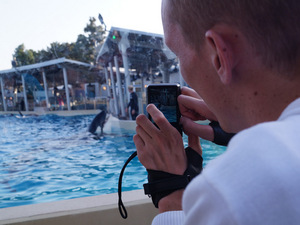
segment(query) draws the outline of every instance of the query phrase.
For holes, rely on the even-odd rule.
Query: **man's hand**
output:
[[[152,104],[147,106],[147,110],[150,115],[159,128],[158,128],[144,115],[139,115],[136,120],[137,124],[136,130],[137,134],[133,138],[135,144],[137,148],[138,157],[141,163],[148,169],[162,171],[174,174],[182,175],[185,171],[187,167],[187,159],[183,144],[182,138],[178,131],[171,125],[160,111]],[[171,194],[163,198],[159,202],[159,211],[163,212],[182,209],[182,204],[181,206],[183,189],[174,192]],[[196,136],[191,134],[188,138],[189,146],[200,154],[202,154],[199,138]]]
[[[158,128],[144,115],[139,115],[136,120],[137,125],[136,130],[136,134],[133,138],[135,144],[137,148],[138,157],[141,163],[148,169],[162,171],[174,174],[181,175],[183,174],[187,167],[187,160],[186,155],[184,150],[183,141],[181,136],[177,130],[173,127],[159,110],[151,103],[147,108],[148,113],[149,113],[156,124],[157,124]]]
[[[209,110],[206,104],[198,94],[192,89],[187,87],[183,87],[181,90],[181,94],[178,98],[178,102],[180,110],[180,111],[183,117],[186,117],[194,121],[202,120],[206,120],[217,121],[217,119],[215,115]]]
[[[181,121],[183,128],[184,132],[189,136],[194,135],[210,141],[214,141],[214,133],[212,127],[208,125],[202,125],[194,122],[194,121],[205,120],[209,120],[218,121],[214,114],[210,111],[205,103],[197,93],[192,89],[185,87],[183,87],[181,91],[182,94],[178,97],[178,102],[179,106],[182,116]]]

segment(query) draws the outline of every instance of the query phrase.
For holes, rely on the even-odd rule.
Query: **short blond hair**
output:
[[[133,91],[133,87],[134,86],[130,85],[128,86],[128,90]]]
[[[257,54],[261,56],[264,63],[267,67],[278,70],[290,71],[290,69],[295,69],[300,57],[300,0],[165,0],[170,2],[169,7],[170,15],[168,15],[174,22],[179,24],[186,40],[189,43],[195,48],[199,48],[205,36],[206,31],[218,23],[224,23],[236,26],[248,39],[253,46]]]

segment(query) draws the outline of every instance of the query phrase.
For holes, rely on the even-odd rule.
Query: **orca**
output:
[[[89,132],[97,136],[96,131],[99,126],[101,129],[100,137],[101,136],[103,136],[103,132],[104,124],[106,123],[107,119],[107,114],[105,110],[102,111],[98,114],[97,114],[91,123],[88,129]]]

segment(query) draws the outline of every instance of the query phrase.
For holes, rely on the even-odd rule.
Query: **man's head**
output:
[[[172,21],[179,24],[186,40],[193,47],[199,48],[205,36],[205,32],[215,25],[223,23],[235,26],[245,35],[256,50],[257,54],[261,55],[266,65],[272,68],[288,71],[292,70],[296,61],[300,56],[300,2],[296,0],[207,0],[167,0],[171,19]]]
[[[131,85],[128,86],[128,90],[131,94],[133,91],[133,86]]]
[[[300,19],[300,2],[296,0],[250,0],[162,0],[162,16],[166,43],[178,57],[180,61],[181,72],[185,80],[205,101],[211,110],[217,117],[223,128],[228,131],[235,132],[261,122],[277,119],[283,109],[293,100],[300,95],[298,87],[300,83],[299,71],[300,53],[300,27],[298,23]]]

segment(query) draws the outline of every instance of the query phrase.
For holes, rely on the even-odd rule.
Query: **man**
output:
[[[128,90],[130,94],[130,103],[129,101],[128,105],[126,109],[126,112],[130,111],[129,112],[131,116],[132,120],[135,120],[138,114],[139,109],[138,106],[138,99],[137,95],[133,90],[133,86],[129,85],[131,86],[128,86]]]
[[[185,190],[179,189],[163,197],[158,201],[159,215],[154,219],[153,224],[280,224],[300,224],[300,85],[300,2],[296,0],[277,1],[261,0],[162,0],[162,18],[166,43],[180,59],[181,72],[185,80],[193,89],[184,88],[178,99],[182,115],[182,124],[185,132],[188,136],[189,146],[200,154],[202,150],[197,136],[205,133],[211,140],[212,130],[192,122],[204,117],[210,120],[217,120],[226,132],[239,132],[231,140],[225,153],[209,163],[202,173],[192,180]],[[139,159],[148,170],[155,170],[177,175],[184,174],[188,165],[187,158],[180,136],[153,104],[146,108],[160,129],[155,127],[143,114],[137,117],[137,133],[134,137]],[[200,100],[199,95],[203,98],[204,102]]]

